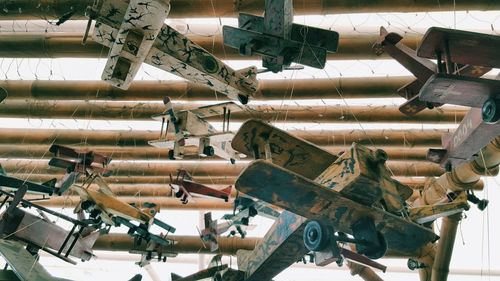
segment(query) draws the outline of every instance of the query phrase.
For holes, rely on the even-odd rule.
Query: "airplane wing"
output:
[[[0,175],[0,186],[15,189],[17,189],[26,184],[28,192],[33,193],[47,194],[50,195],[54,192],[54,188],[41,184],[39,184],[8,176],[4,175]]]
[[[332,225],[336,231],[352,234],[351,225],[356,221],[369,214],[374,221],[378,231],[382,233],[387,241],[388,248],[402,254],[411,253],[426,244],[439,239],[432,230],[377,208],[373,208],[353,201],[343,196],[339,193],[316,183],[298,174],[263,160],[256,160],[245,169],[239,177],[236,183],[236,187],[239,191],[295,213],[306,218],[325,221]]]
[[[184,277],[180,277],[179,275],[173,274],[171,276],[172,281],[196,281],[214,277],[215,274],[219,272],[228,268],[228,267],[229,266],[226,264],[218,266],[207,268],[209,269],[204,269],[191,275]]]
[[[323,171],[333,163],[338,157],[323,149],[311,143],[298,138],[263,121],[255,119],[250,119],[243,124],[231,142],[233,149],[256,159],[266,159],[266,153],[270,157],[273,163],[299,174],[309,179],[313,179],[320,175]]]
[[[203,119],[206,118],[213,116],[219,116],[224,114],[230,111],[231,113],[238,112],[243,110],[243,107],[240,106],[233,102],[225,102],[225,103],[203,106],[193,109],[187,110],[194,114]]]
[[[7,262],[12,268],[16,275],[23,281],[30,281],[34,280],[41,281],[71,281],[68,279],[58,278],[53,276],[38,262],[36,257],[32,255],[25,249],[21,243],[15,241],[9,240],[0,239],[0,254],[4,257]]]
[[[98,190],[103,193],[110,196],[115,196],[115,195],[112,191],[108,185],[100,176],[96,176],[94,179],[94,181],[99,187],[99,189]]]
[[[425,84],[422,88],[420,94],[420,99],[424,101],[452,104],[473,107],[481,108],[486,101],[491,98],[500,99],[500,81],[498,80],[461,76],[452,74],[439,73],[432,76]]]
[[[161,69],[179,76],[196,83],[204,85],[226,95],[230,98],[246,104],[249,97],[252,97],[257,90],[258,82],[253,71],[249,71],[247,74],[234,70],[217,58],[193,42],[188,38],[167,25],[164,24],[160,32],[144,62]],[[93,35],[93,39],[102,45],[110,47],[117,35],[118,31],[116,24],[104,21],[96,24]]]
[[[162,148],[173,149],[175,144],[175,140],[151,140],[153,141],[148,141],[149,146],[150,145],[158,148]],[[188,137],[190,138],[185,138],[185,146],[198,146],[199,142],[199,138],[195,137]]]
[[[170,5],[168,0],[150,0],[148,3],[141,0],[130,0],[127,8],[121,16],[122,22],[116,25],[117,31],[111,46],[108,56],[107,62],[102,75],[102,79],[119,88],[126,90],[139,70],[153,45],[170,10]],[[116,10],[115,1],[105,1],[101,4],[99,14],[106,15]],[[100,18],[96,19],[99,23]]]
[[[423,38],[417,51],[418,56],[431,59],[436,59],[436,54],[440,52],[443,56],[447,53],[449,53],[451,61],[455,63],[482,66],[496,68],[500,68],[500,58],[498,55],[498,46],[500,46],[500,36],[486,34],[438,27],[430,27],[427,31]]]

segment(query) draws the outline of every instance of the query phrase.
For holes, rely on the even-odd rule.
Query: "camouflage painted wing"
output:
[[[313,179],[320,175],[330,164],[334,162],[338,157],[323,149],[311,143],[298,138],[263,121],[255,119],[250,119],[243,124],[232,141],[232,147],[237,151],[257,159],[266,159],[266,145],[269,149],[270,155],[273,163],[303,176],[309,179]]]
[[[377,228],[387,240],[388,248],[398,253],[411,253],[427,243],[435,241],[438,237],[432,230],[391,214],[379,209],[360,204],[344,197],[337,192],[320,185],[300,175],[263,160],[257,160],[248,166],[239,177],[235,186],[239,191],[290,211],[307,218],[327,221],[333,226],[335,230],[347,233],[352,233],[351,226],[353,222],[363,217],[369,216],[373,219]]]

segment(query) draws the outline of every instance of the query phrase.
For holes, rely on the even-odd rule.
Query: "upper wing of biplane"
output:
[[[6,187],[12,189],[18,189],[25,184],[29,193],[33,193],[46,194],[50,195],[54,193],[56,180],[57,179],[53,179],[44,183],[40,184],[35,183],[30,181],[20,179],[0,174],[0,187]]]
[[[71,281],[68,279],[58,278],[53,276],[43,268],[41,264],[37,261],[37,257],[32,255],[24,248],[22,244],[16,241],[0,239],[0,254],[2,255],[18,277],[23,281],[30,281],[34,280],[41,281]]]
[[[206,118],[213,116],[221,116],[232,113],[240,111],[244,110],[242,109],[244,108],[240,106],[233,102],[224,102],[226,103],[222,103],[211,105],[203,106],[193,109],[186,110],[194,114],[203,119]]]
[[[309,179],[313,179],[320,175],[323,171],[335,161],[338,157],[323,149],[311,143],[298,138],[263,121],[255,119],[252,119],[245,122],[241,127],[232,141],[232,146],[235,150],[247,155],[256,159],[271,159],[273,163],[299,174]]]

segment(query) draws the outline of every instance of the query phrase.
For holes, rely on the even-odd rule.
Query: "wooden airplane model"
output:
[[[403,114],[412,116],[427,108],[431,109],[442,105],[444,103],[424,101],[420,99],[420,91],[425,83],[435,74],[438,72],[438,66],[430,60],[418,56],[416,51],[404,45],[401,41],[404,38],[398,34],[393,32],[389,33],[384,27],[380,27],[380,36],[373,46],[377,55],[380,55],[384,52],[386,52],[411,72],[417,79],[398,89],[398,94],[402,97],[409,100],[398,108]],[[488,67],[479,67],[471,65],[466,65],[452,71],[465,76],[480,77],[492,69]]]
[[[36,254],[40,248],[41,249],[69,263],[76,264],[69,256],[78,258],[83,261],[89,260],[93,255],[92,248],[101,231],[89,226],[84,218],[76,220],[51,210],[22,199],[27,192],[27,186],[22,186],[13,194],[4,191],[0,191],[0,195],[6,198],[0,208],[3,206],[8,198],[12,198],[8,208],[2,213],[0,223],[0,236],[24,242],[28,245],[28,249],[32,254]],[[46,216],[45,212],[67,221],[73,224],[72,230],[68,231],[57,225]],[[41,216],[36,216],[17,207],[19,204],[36,209]]]
[[[143,62],[172,73],[186,79],[206,86],[226,95],[231,99],[246,104],[257,90],[256,69],[252,67],[236,71],[177,31],[164,23],[170,9],[169,0],[133,0],[127,1],[104,0],[98,1],[87,10],[89,21],[84,39],[85,43],[93,20],[97,21],[92,36],[93,40],[110,48],[107,64],[102,75],[102,79],[121,89],[127,89],[141,66]]]
[[[484,67],[488,69],[493,68],[500,68],[500,59],[498,59],[498,47],[500,43],[500,36],[489,35],[480,33],[433,27],[426,32],[416,54],[420,57],[437,60],[438,72],[427,81],[420,91],[420,99],[427,102],[445,103],[473,107],[482,109],[482,119],[487,123],[496,123],[500,118],[500,80],[495,80],[465,76],[459,72],[454,71],[458,65],[469,65],[478,68]]]
[[[289,226],[290,236],[280,238],[279,233],[269,234],[274,240],[264,241],[262,246],[254,251],[265,249],[270,244],[276,245],[258,261],[250,262],[252,269],[246,271],[248,276],[253,274],[261,264],[269,262],[267,258],[280,259],[273,255],[274,251],[287,251],[279,246],[293,236],[296,231],[301,233],[305,248],[295,253],[290,261],[296,262],[309,251],[315,252],[317,264],[324,265],[325,261],[332,262],[340,259],[339,243],[349,243],[355,245],[356,253],[372,259],[383,257],[388,249],[391,253],[406,254],[411,253],[426,244],[435,241],[439,238],[433,231],[419,223],[430,223],[438,217],[460,212],[469,207],[465,196],[438,205],[409,208],[405,202],[413,192],[410,188],[391,178],[385,164],[388,155],[382,150],[373,151],[365,147],[355,144],[340,156],[334,155],[310,143],[297,138],[264,122],[257,120],[249,120],[243,124],[233,140],[233,149],[259,159],[268,159],[254,161],[241,173],[236,183],[236,188],[241,192],[282,208],[296,214],[282,213],[280,217],[282,222]],[[281,225],[277,225],[271,229],[277,231]]]
[[[202,157],[210,157],[216,155],[222,158],[230,160],[234,164],[236,160],[240,159],[240,154],[236,153],[231,147],[230,142],[234,136],[233,132],[229,131],[230,114],[244,109],[242,107],[232,102],[223,103],[214,105],[205,106],[193,109],[175,112],[170,97],[164,97],[163,101],[167,109],[161,114],[153,116],[153,119],[162,121],[160,136],[159,140],[149,141],[149,144],[156,147],[170,149],[168,155],[170,160],[181,159],[183,158],[185,146],[198,146],[198,155]],[[217,131],[205,118],[222,115],[223,125],[223,131]],[[168,139],[169,130],[176,134],[174,140]]]
[[[188,171],[180,169],[182,170],[178,170],[177,176],[174,179],[170,173],[170,175],[172,192],[173,196],[180,199],[183,204],[187,204],[194,195],[204,196],[223,199],[227,203],[231,194],[232,186],[228,186],[228,187],[220,190],[211,188],[205,185],[194,182],[191,176]]]
[[[104,176],[108,176],[112,173],[107,169],[107,165],[111,162],[112,158],[87,150],[78,150],[65,146],[54,144],[49,148],[49,152],[53,153],[54,157],[49,160],[49,165],[55,167],[65,169],[66,173],[63,179],[58,182],[56,188],[56,193],[60,195],[70,188],[81,176],[90,176],[91,174],[98,173]]]
[[[21,281],[31,281],[35,280],[40,281],[72,281],[68,279],[58,278],[53,276],[39,263],[36,255],[33,255],[25,249],[23,244],[17,241],[0,239],[0,255],[5,259],[7,263],[13,270],[9,276],[10,271],[5,269],[1,271],[3,277],[9,278],[0,280]]]
[[[111,160],[111,158],[89,151],[82,153],[71,148],[58,146],[57,149],[57,155],[64,155],[65,159],[57,158],[52,158],[49,162],[49,164],[57,167],[66,168],[66,175],[59,181],[58,186],[65,187],[64,191],[70,188],[80,196],[81,200],[75,209],[75,213],[82,211],[89,213],[95,224],[103,223],[110,226],[117,226],[124,225],[130,228],[128,234],[134,237],[139,244],[143,240],[148,241],[153,240],[164,245],[171,245],[172,241],[162,236],[155,235],[149,232],[150,226],[154,224],[162,228],[168,232],[175,232],[175,228],[155,218],[154,217],[159,210],[155,204],[145,202],[143,210],[137,207],[126,203],[116,197],[101,176],[101,172],[111,173],[105,167]],[[77,178],[83,174],[87,177],[81,185],[75,184]],[[98,190],[90,188],[92,183],[98,184],[99,188]],[[78,165],[74,165],[69,168],[64,163],[80,163]],[[101,164],[96,168],[92,165],[97,162]],[[92,155],[93,158],[84,157],[81,155]],[[80,165],[82,169],[72,168]],[[132,223],[132,221],[138,223],[139,225]],[[64,164],[60,165],[54,163],[62,163]]]
[[[248,56],[255,54],[263,56],[263,67],[268,69],[276,73],[286,69],[293,62],[317,68],[324,68],[328,52],[336,52],[338,47],[339,35],[336,31],[327,30],[296,24],[293,23],[293,0],[265,0],[265,15],[262,17],[244,13],[239,13],[238,24],[238,28],[227,26],[223,26],[223,39],[225,45],[238,49],[240,54]]]

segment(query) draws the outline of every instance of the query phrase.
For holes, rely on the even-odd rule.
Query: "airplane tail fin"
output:
[[[231,194],[232,189],[232,185],[229,186],[225,188],[220,190],[220,191],[224,193],[229,197]]]
[[[6,176],[7,174],[4,169],[2,165],[0,163],[0,175],[2,175]]]
[[[57,179],[55,178],[52,179],[41,184],[43,185],[53,189],[55,189],[57,181]]]
[[[374,43],[372,47],[375,51],[376,55],[380,55],[383,54],[384,50],[384,45],[389,44],[395,45],[396,44],[400,41],[401,41],[403,37],[398,34],[393,32],[389,33],[382,25],[380,28],[380,35],[376,42]]]
[[[140,281],[142,280],[142,276],[141,274],[137,274],[128,281]]]
[[[177,274],[173,273],[171,273],[171,279],[172,281],[176,281],[182,279],[183,277]]]

